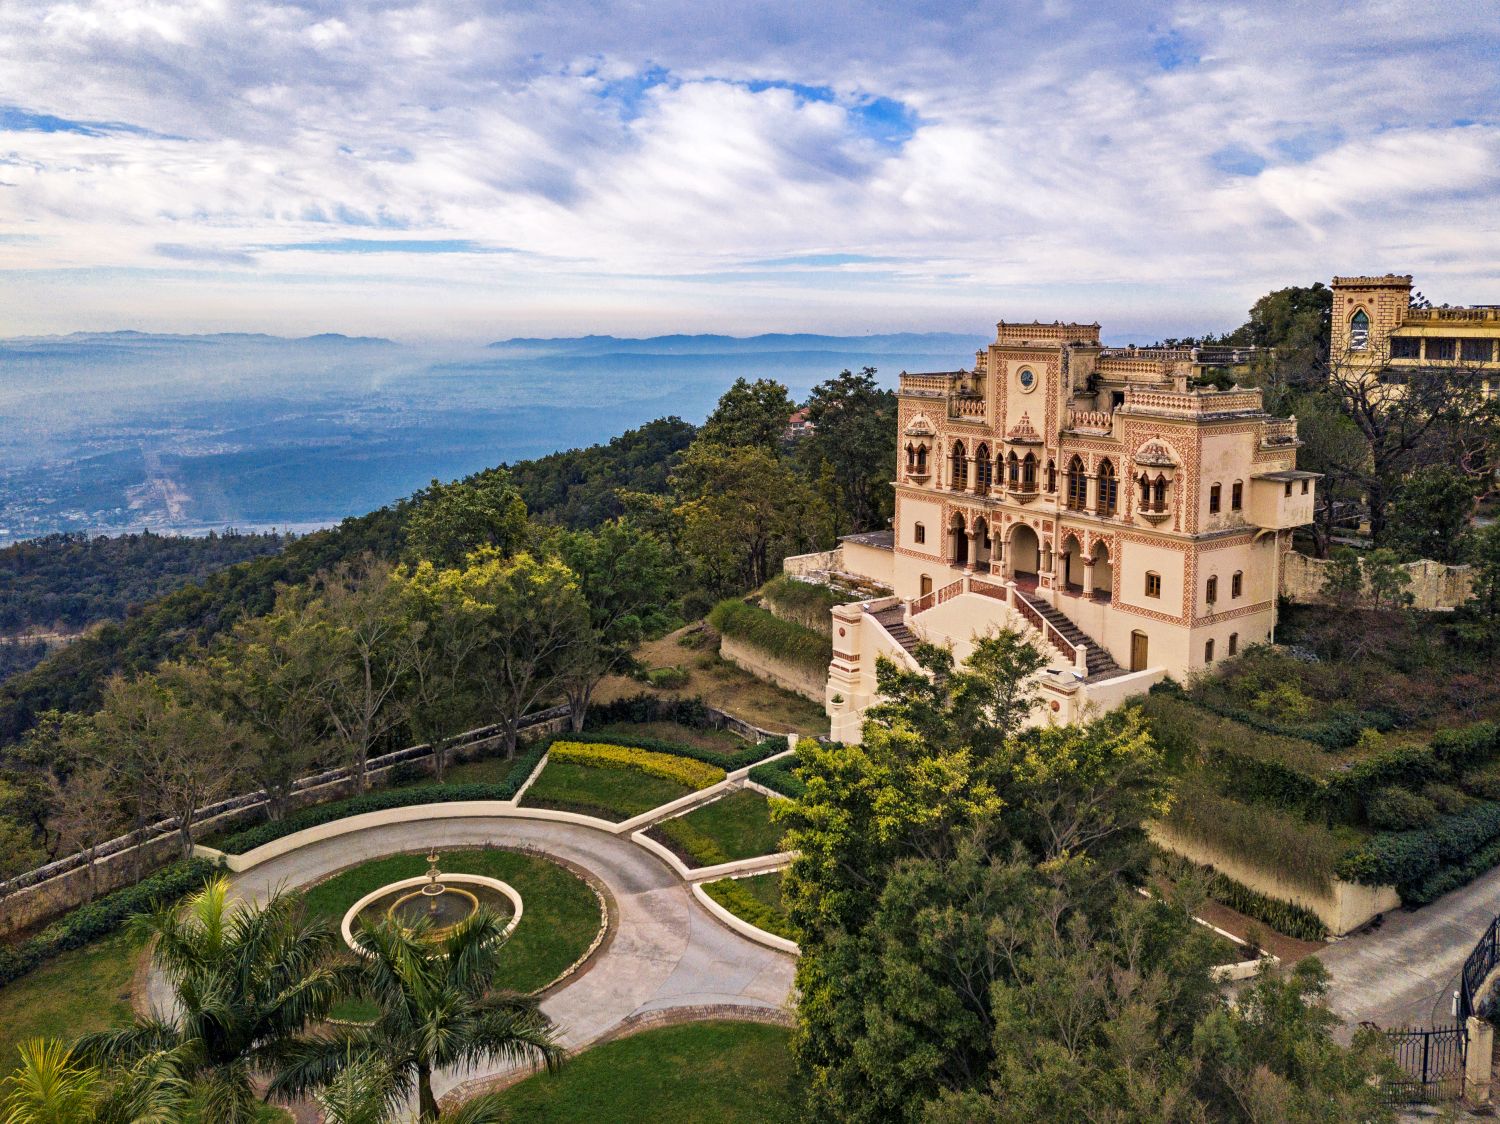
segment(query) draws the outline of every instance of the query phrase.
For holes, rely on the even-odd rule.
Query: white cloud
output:
[[[1410,20],[1389,0],[1334,6],[1181,2],[1095,10],[1099,6],[705,5],[680,0],[641,6],[565,3],[529,8],[475,1],[169,3],[165,0],[9,0],[0,22],[0,234],[0,265],[21,297],[0,310],[0,333],[115,325],[123,286],[153,315],[278,330],[289,315],[288,284],[313,328],[371,330],[361,310],[377,308],[384,333],[531,331],[528,317],[592,330],[960,325],[1014,315],[1126,315],[1170,329],[1242,306],[1266,287],[1358,269],[1411,268],[1439,299],[1490,299],[1500,241],[1500,34],[1456,5]],[[515,248],[519,255],[309,253],[268,247],[377,236]],[[814,271],[750,264],[811,253],[900,259]]]

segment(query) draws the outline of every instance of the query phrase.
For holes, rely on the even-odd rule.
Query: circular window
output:
[[[1023,390],[1029,391],[1034,387],[1036,380],[1035,372],[1029,368],[1022,368],[1018,373],[1018,380]]]

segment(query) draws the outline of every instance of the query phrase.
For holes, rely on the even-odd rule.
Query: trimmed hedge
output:
[[[1197,705],[1218,715],[1266,733],[1308,741],[1326,750],[1339,750],[1354,746],[1366,728],[1384,733],[1396,727],[1396,718],[1386,711],[1377,710],[1333,713],[1320,722],[1302,724],[1281,722],[1248,709],[1227,704],[1208,697],[1200,691],[1187,696]]]
[[[555,741],[549,751],[549,761],[564,762],[607,768],[623,768],[682,784],[692,789],[703,789],[724,780],[726,771],[718,766],[672,754],[613,744]]]
[[[399,789],[377,791],[304,809],[277,821],[267,822],[226,837],[217,848],[230,854],[244,854],[260,846],[296,832],[357,814],[422,804],[474,800],[511,800],[533,771],[553,740],[547,737],[530,744],[518,754],[506,778],[501,783],[431,784]]]
[[[1395,884],[1405,901],[1409,892],[1415,902],[1424,892],[1423,887],[1446,866],[1474,861],[1500,838],[1500,802],[1483,802],[1467,812],[1443,817],[1432,827],[1418,830],[1377,834],[1340,861],[1337,871],[1340,877],[1368,885]]]
[[[630,747],[697,760],[730,771],[740,768],[786,749],[787,745],[785,738],[769,738],[753,745],[747,743],[743,750],[733,753],[726,753],[718,750],[694,747],[652,738],[593,732],[586,729],[583,734],[571,736],[570,740],[587,744],[604,744]]]
[[[704,884],[704,890],[712,899],[738,917],[767,932],[795,941],[796,935],[785,915],[759,899],[731,877]]]
[[[0,988],[26,974],[65,951],[78,948],[116,931],[130,918],[176,900],[198,889],[218,868],[205,859],[190,859],[172,864],[134,885],[117,890],[74,910],[25,941],[12,945],[0,945]]]
[[[792,771],[800,765],[796,755],[756,766],[748,774],[750,779],[784,796],[794,799],[802,797],[806,791],[806,784]]]
[[[699,697],[677,698],[665,698],[645,692],[606,703],[592,703],[587,712],[585,728],[622,722],[640,724],[663,721],[698,729],[711,729],[719,726],[708,705]]]
[[[721,634],[742,640],[774,657],[811,670],[824,671],[832,658],[832,646],[830,638],[803,626],[777,617],[766,609],[750,605],[740,599],[726,599],[714,607],[708,618],[710,625]]]

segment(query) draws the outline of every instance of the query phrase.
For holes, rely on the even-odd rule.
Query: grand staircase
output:
[[[899,645],[909,653],[915,654],[915,649],[920,640],[905,622],[905,613],[902,605],[898,604],[871,614]]]
[[[1089,681],[1111,678],[1125,673],[1104,647],[1087,634],[1062,613],[1047,602],[1018,588],[1015,592],[1024,601],[1069,643],[1076,645],[1086,645],[1087,677]]]

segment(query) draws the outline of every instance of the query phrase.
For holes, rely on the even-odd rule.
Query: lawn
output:
[[[695,791],[685,784],[626,768],[590,765],[574,762],[549,760],[541,774],[526,792],[522,800],[524,806],[545,807],[591,815],[616,822],[628,819]]]
[[[670,848],[692,865],[706,866],[778,852],[784,828],[771,822],[769,799],[750,789],[741,789],[685,815],[664,821],[650,830],[649,835]]]
[[[131,1016],[130,992],[137,951],[123,934],[117,934],[64,953],[21,978],[0,989],[0,1073],[8,1073],[17,1064],[16,1049],[21,1041],[38,1035],[68,1041],[81,1034],[128,1022]]]
[[[598,899],[589,885],[562,866],[540,857],[508,851],[487,849],[444,853],[438,865],[445,872],[478,874],[501,879],[516,888],[523,900],[523,918],[505,948],[503,975],[495,981],[498,986],[524,992],[534,991],[553,981],[589,947],[598,931],[600,921]],[[421,855],[395,855],[362,863],[305,891],[309,913],[339,925],[346,910],[359,898],[385,884],[425,873],[427,862]],[[368,1017],[370,1009],[363,1001],[351,1001],[335,1011],[337,1017],[352,1018]]]
[[[592,1122],[668,1124],[788,1124],[798,1118],[799,1095],[785,1027],[741,1022],[702,1022],[647,1031],[598,1046],[577,1056],[554,1075],[540,1074],[524,1080],[503,1093],[509,1121],[560,1124]]]
[[[727,878],[705,884],[703,889],[713,900],[740,918],[768,932],[793,940],[797,938],[791,928],[782,899],[782,871],[735,879]]]

